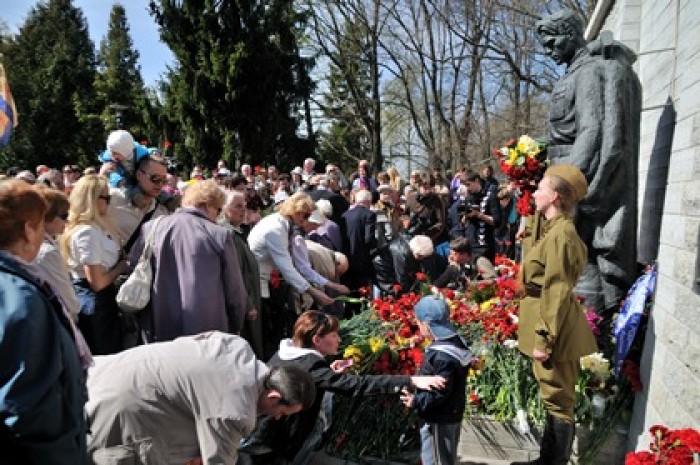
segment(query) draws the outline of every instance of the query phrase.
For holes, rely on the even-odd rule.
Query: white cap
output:
[[[318,208],[317,208],[312,211],[312,212],[309,218],[308,219],[309,222],[321,225],[325,223],[326,219],[325,217]]]
[[[274,198],[274,203],[275,205],[282,202],[288,198],[289,197],[288,193],[284,190],[279,190],[275,193]]]
[[[297,166],[290,172],[293,174],[303,175],[303,171],[301,167]]]
[[[114,152],[123,156],[126,160],[131,160],[133,157],[134,146],[135,142],[131,134],[127,131],[119,129],[111,132],[108,137],[106,142],[107,148],[110,152]]]

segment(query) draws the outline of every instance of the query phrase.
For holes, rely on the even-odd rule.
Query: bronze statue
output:
[[[550,141],[549,156],[552,163],[571,163],[580,168],[585,175],[589,184],[588,195],[579,205],[576,221],[577,231],[588,247],[588,264],[574,291],[586,299],[586,304],[600,310],[618,307],[637,275],[637,203],[639,135],[641,107],[641,85],[631,66],[637,57],[628,47],[612,40],[610,32],[603,32],[600,39],[586,44],[583,35],[583,24],[571,11],[563,10],[536,22],[537,32],[546,53],[558,64],[567,64],[566,72],[555,85],[552,93],[549,122]]]

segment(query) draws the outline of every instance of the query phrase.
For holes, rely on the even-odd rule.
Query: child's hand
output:
[[[406,407],[411,408],[413,404],[414,396],[407,388],[403,388],[401,392],[400,400]]]
[[[331,368],[334,372],[338,373],[342,373],[347,372],[354,363],[354,359],[350,358],[348,359],[336,360],[331,363]]]
[[[446,383],[446,379],[440,376],[412,376],[411,381],[412,385],[417,388],[423,390],[430,390],[435,389],[440,390],[444,388]]]

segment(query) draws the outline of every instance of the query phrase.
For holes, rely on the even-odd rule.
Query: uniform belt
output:
[[[536,285],[529,284],[525,284],[524,286],[526,295],[530,297],[536,298],[540,298],[541,296],[541,287]]]

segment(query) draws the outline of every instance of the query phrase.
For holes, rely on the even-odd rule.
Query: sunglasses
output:
[[[68,212],[61,214],[57,215],[57,217],[64,221],[68,221],[67,220],[69,216],[69,213]]]
[[[143,170],[138,170],[140,171],[148,177],[148,178],[153,184],[160,185],[164,184],[167,180],[166,177],[148,173]]]
[[[107,194],[109,195],[100,195],[99,198],[105,200],[105,201],[109,206],[111,199],[111,195]]]

